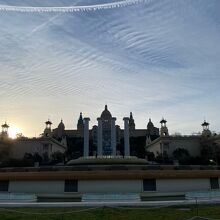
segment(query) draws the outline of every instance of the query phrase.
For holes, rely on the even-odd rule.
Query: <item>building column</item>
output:
[[[103,154],[103,149],[102,145],[103,141],[102,138],[103,140],[102,135],[102,120],[101,118],[97,118],[98,122],[98,133],[97,148],[97,154],[98,156],[102,156]]]
[[[123,118],[124,122],[124,153],[125,157],[130,156],[130,149],[129,134],[129,117],[125,117]]]
[[[111,144],[112,152],[112,156],[116,156],[116,128],[115,123],[116,119],[114,116],[111,120]]]
[[[84,118],[84,150],[83,155],[84,157],[88,157],[89,155],[89,124],[90,118]]]

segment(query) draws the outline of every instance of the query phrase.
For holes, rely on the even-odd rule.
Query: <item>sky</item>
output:
[[[57,127],[62,117],[66,129],[75,129],[80,111],[86,117],[90,117],[90,127],[96,123],[106,103],[113,116],[117,117],[117,123],[123,127],[123,117],[128,116],[132,110],[137,128],[145,128],[150,117],[156,127],[160,127],[160,121],[163,116],[166,120],[170,133],[179,132],[183,134],[202,131],[201,123],[206,119],[210,124],[210,130],[220,133],[220,119],[219,115],[220,99],[220,0],[144,0],[132,5],[108,9],[72,12],[56,12],[50,13],[0,11],[0,120],[2,124],[7,121],[12,130],[16,128],[26,136],[37,136],[42,133],[45,126],[44,122],[49,118],[53,123],[53,128]],[[0,0],[0,9],[5,6],[50,7],[86,6],[114,3],[118,0]]]

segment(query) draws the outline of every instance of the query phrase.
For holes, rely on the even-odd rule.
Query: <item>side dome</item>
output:
[[[62,138],[65,134],[65,127],[63,122],[62,119],[58,126],[58,132],[57,130],[58,134],[58,138]]]
[[[58,126],[58,129],[65,130],[65,126],[62,120],[61,121]]]
[[[155,126],[154,125],[152,122],[150,118],[149,121],[147,125],[147,128],[151,128]]]
[[[101,114],[101,118],[105,120],[113,118],[112,117],[112,116],[107,107],[107,105],[105,105],[105,109],[104,110]]]

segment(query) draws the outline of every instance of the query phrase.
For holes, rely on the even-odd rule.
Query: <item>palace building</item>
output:
[[[45,123],[46,126],[41,136],[37,138],[29,138],[21,137],[11,141],[10,144],[10,157],[18,159],[22,159],[26,153],[33,155],[37,153],[42,156],[46,154],[50,157],[55,152],[65,153],[68,160],[76,159],[82,157],[87,157],[92,156],[99,157],[114,157],[118,156],[123,157],[127,157],[134,156],[138,158],[146,158],[148,152],[153,153],[155,157],[158,156],[167,156],[172,160],[174,151],[179,148],[187,150],[190,156],[199,157],[205,146],[209,152],[212,150],[212,155],[219,150],[213,150],[214,144],[219,149],[219,135],[214,136],[209,129],[209,123],[205,121],[202,125],[203,129],[201,135],[190,135],[186,136],[178,135],[170,135],[166,120],[164,118],[160,121],[161,125],[160,129],[154,126],[151,120],[146,124],[146,128],[137,130],[132,112],[130,112],[130,117],[123,117],[124,125],[122,129],[118,124],[117,126],[117,118],[113,117],[106,104],[101,114],[97,119],[97,125],[90,125],[90,118],[84,117],[81,112],[75,129],[66,129],[62,119],[57,128],[52,129],[52,123],[49,119]],[[0,135],[0,147],[4,150],[4,143],[7,142],[9,125],[5,122],[2,126],[2,131]]]
[[[130,113],[130,117],[123,117],[124,125],[124,130],[117,124],[117,118],[112,116],[111,112],[108,109],[107,104],[101,114],[97,119],[97,125],[93,125],[90,130],[89,125],[90,119],[86,117],[84,119],[81,112],[77,124],[77,129],[70,130],[66,130],[64,124],[62,120],[56,129],[51,130],[51,121],[46,122],[46,127],[44,132],[44,136],[49,136],[55,139],[60,141],[66,139],[69,148],[73,148],[73,152],[77,153],[78,150],[79,156],[85,155],[83,156],[109,156],[109,155],[113,156],[120,155],[129,156],[131,155],[141,157],[140,153],[133,142],[142,141],[142,150],[143,152],[146,142],[146,138],[153,140],[159,137],[159,128],[154,126],[150,119],[145,129],[136,129],[134,120],[132,112]],[[81,145],[81,149],[79,149],[78,145]],[[87,148],[83,150],[82,146]]]
[[[154,153],[156,155],[167,155],[171,158],[174,151],[179,148],[184,148],[193,156],[199,156],[202,150],[202,146],[207,148],[208,153],[214,150],[209,159],[214,159],[220,148],[220,135],[212,134],[209,129],[209,123],[203,122],[203,131],[201,135],[191,136],[174,136],[169,134],[167,123],[165,119],[160,120],[161,128],[156,128],[150,119],[145,129],[136,129],[134,119],[131,112],[129,117],[123,117],[124,125],[123,130],[116,122],[116,118],[112,116],[106,105],[100,117],[97,118],[97,125],[89,126],[90,118],[84,117],[81,112],[77,125],[77,129],[67,130],[62,120],[56,129],[52,129],[52,122],[49,120],[45,122],[46,126],[41,137],[37,138],[19,138],[8,143],[7,149],[11,148],[11,156],[20,155],[16,157],[22,157],[26,153],[37,153],[41,155],[47,154],[49,156],[58,151],[65,154],[70,157],[65,165],[52,166],[42,166],[18,168],[12,168],[4,167],[0,168],[0,191],[10,194],[25,193],[31,193],[40,201],[56,200],[59,201],[88,201],[119,200],[124,200],[132,202],[160,199],[163,197],[186,197],[189,193],[197,191],[203,191],[206,193],[212,190],[219,190],[220,172],[216,156],[216,166],[211,166],[189,165],[185,166],[173,165],[151,164],[144,158],[146,151]],[[5,124],[2,125],[2,131],[0,139],[0,150],[7,139],[9,125]]]

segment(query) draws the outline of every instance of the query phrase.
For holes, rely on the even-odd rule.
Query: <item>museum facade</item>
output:
[[[146,139],[149,138],[153,140],[159,137],[159,128],[154,126],[150,119],[145,129],[136,129],[135,123],[132,112],[130,112],[130,117],[123,117],[124,125],[123,130],[116,122],[117,118],[112,116],[111,112],[108,109],[107,104],[101,114],[97,119],[97,125],[94,125],[89,128],[90,118],[84,117],[84,119],[81,112],[77,124],[77,129],[67,130],[66,131],[65,126],[62,120],[61,121],[57,128],[53,129],[50,128],[50,121],[46,122],[46,128],[44,132],[44,136],[50,136],[57,140],[67,139],[68,148],[78,148],[73,144],[74,140],[78,140],[78,146],[81,139],[83,143],[83,151],[80,156],[118,156],[116,155],[130,156],[131,155],[140,157],[137,152],[137,147],[133,146],[132,142],[138,142],[138,140],[141,140],[142,150],[143,151],[146,144]]]

